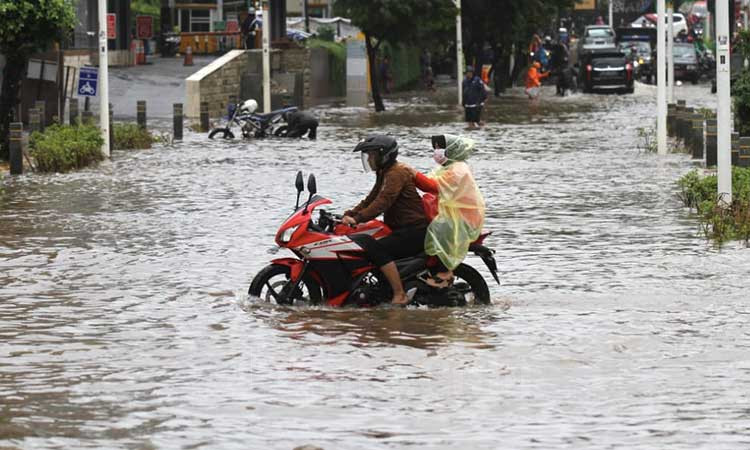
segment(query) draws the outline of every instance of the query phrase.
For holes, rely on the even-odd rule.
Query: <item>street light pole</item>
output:
[[[614,28],[613,17],[613,1],[615,0],[608,0],[609,24],[610,27]]]
[[[666,112],[666,94],[665,83],[666,79],[665,48],[665,0],[657,0],[657,144],[658,154],[663,155],[667,154]]]
[[[102,152],[105,158],[110,158],[109,125],[109,111],[108,78],[107,17],[107,0],[98,0],[99,44],[99,86],[100,108],[100,127],[103,139]]]
[[[462,33],[461,14],[462,16],[461,7],[461,0],[455,0],[455,4],[457,9],[456,22],[456,55],[457,63],[456,61],[457,69],[457,91],[458,105],[463,106],[462,90],[463,68],[463,58],[464,60],[462,45]]]
[[[667,103],[674,103],[674,62],[673,49],[674,39],[673,6],[671,2],[666,8],[667,20],[667,48],[666,52],[667,70]]]
[[[730,64],[729,11],[728,1],[716,1],[716,41],[717,57],[716,61],[717,108],[717,158],[718,194],[720,199],[727,205],[731,205],[732,201],[731,156],[731,125],[730,96],[731,92],[730,81]]]
[[[263,0],[262,7],[262,55],[263,77],[263,101],[264,113],[271,113],[271,87],[270,80],[271,76],[270,59],[270,35],[271,19],[268,0]]]

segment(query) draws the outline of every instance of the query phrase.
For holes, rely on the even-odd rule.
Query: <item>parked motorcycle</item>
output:
[[[266,114],[259,114],[255,112],[258,106],[255,100],[250,99],[240,104],[230,104],[228,107],[228,119],[226,124],[222,127],[213,128],[209,133],[209,138],[213,139],[216,137],[227,139],[232,139],[236,136],[232,130],[235,126],[239,128],[244,138],[262,138],[270,136],[285,136],[287,129],[287,124],[280,125],[284,113],[299,110],[295,106],[278,109]]]
[[[304,187],[302,172],[296,176],[297,201],[293,213],[280,227],[275,238],[278,247],[291,250],[296,257],[274,259],[253,278],[248,293],[265,301],[286,305],[301,304],[323,304],[334,307],[350,306],[369,307],[390,301],[392,294],[390,285],[380,271],[367,258],[364,250],[350,236],[358,234],[368,234],[379,240],[391,233],[389,227],[377,219],[353,227],[342,223],[340,216],[320,210],[317,222],[313,220],[313,210],[332,201],[317,195],[315,177],[311,174],[306,185],[310,195],[302,207],[299,202]],[[430,256],[422,255],[395,261],[411,304],[438,307],[490,303],[490,293],[486,282],[478,271],[464,262],[454,269],[455,280],[452,286],[440,289],[429,286],[426,281]],[[484,246],[482,242],[491,233],[483,233],[476,242],[472,243],[469,250],[483,260],[494,278],[499,283],[494,251]],[[423,202],[427,205],[431,199],[425,198]]]

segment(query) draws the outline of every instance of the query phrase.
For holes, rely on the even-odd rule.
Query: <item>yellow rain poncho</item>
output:
[[[484,223],[485,204],[468,165],[465,161],[474,150],[474,140],[452,135],[445,135],[446,141],[445,157],[447,161],[427,176],[436,181],[438,186],[438,214],[428,226],[425,242],[425,251],[428,255],[437,256],[448,269],[452,270],[462,262],[468,251],[470,244],[479,237]]]

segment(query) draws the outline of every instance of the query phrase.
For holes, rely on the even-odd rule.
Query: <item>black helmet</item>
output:
[[[395,138],[385,135],[369,135],[358,143],[353,152],[363,152],[363,164],[366,171],[368,168],[365,154],[373,151],[377,152],[378,157],[376,163],[377,169],[382,169],[387,167],[396,162],[398,154],[398,144]]]

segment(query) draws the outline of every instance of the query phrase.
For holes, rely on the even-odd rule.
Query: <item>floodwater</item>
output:
[[[203,135],[192,134],[179,146],[115,153],[112,163],[65,175],[29,175],[1,181],[0,215],[0,447],[44,449],[95,448],[151,449],[155,448],[288,449],[306,445],[327,449],[427,448],[431,449],[564,448],[722,449],[750,447],[750,307],[748,301],[749,250],[733,242],[718,250],[702,238],[695,216],[678,201],[675,180],[696,165],[687,154],[660,156],[640,150],[638,128],[655,126],[654,88],[640,85],[632,96],[579,95],[528,102],[517,89],[488,105],[486,129],[470,133],[479,148],[471,162],[488,205],[486,228],[494,232],[485,242],[496,250],[502,285],[490,284],[494,305],[473,309],[342,310],[277,307],[246,296],[249,280],[268,262],[275,232],[295,202],[294,177],[297,170],[316,174],[319,193],[333,200],[338,212],[352,206],[374,183],[351,150],[359,138],[369,132],[387,132],[399,137],[402,159],[424,171],[431,169],[429,135],[462,132],[461,111],[417,97],[396,99],[384,115],[353,108],[318,109],[323,121],[318,141],[208,142]],[[707,85],[678,88],[678,96],[707,106],[714,102]]]

